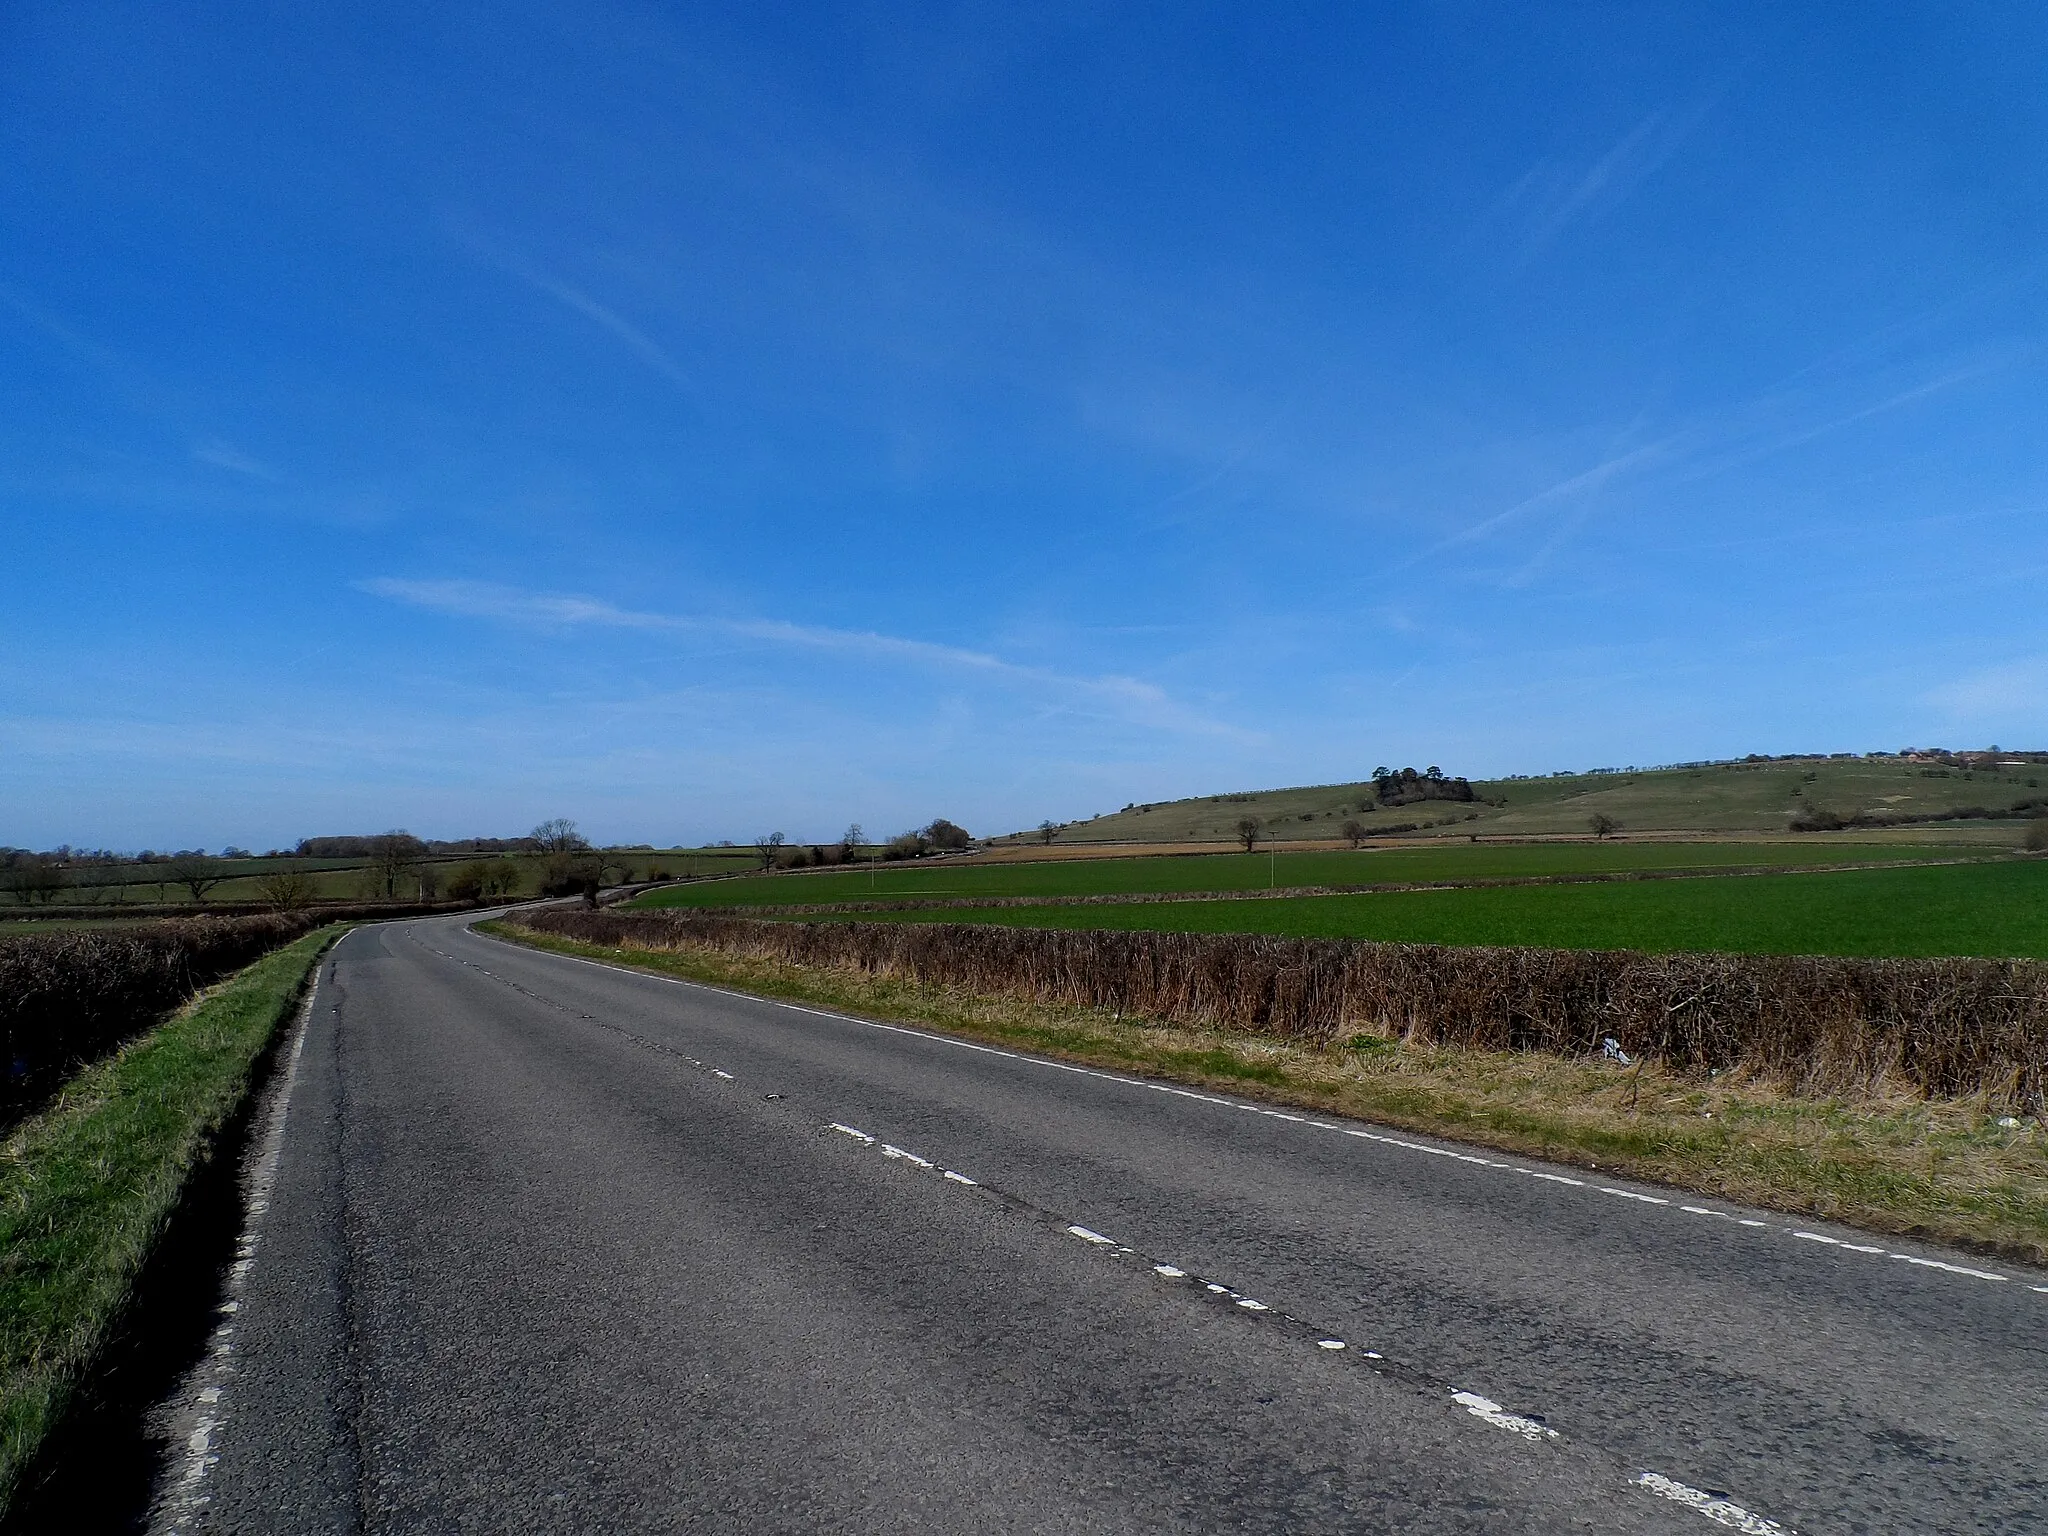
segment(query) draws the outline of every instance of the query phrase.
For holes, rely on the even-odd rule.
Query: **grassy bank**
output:
[[[40,1113],[10,1134],[0,1155],[0,1501],[6,1501],[119,1322],[133,1285],[196,1167],[214,1153],[216,1140],[246,1099],[257,1064],[295,1003],[320,955],[341,930],[327,927],[276,950],[212,989],[167,1022],[79,1075]]]
[[[588,945],[494,922],[485,929],[544,949],[625,963],[740,990],[833,1006],[1049,1055],[1341,1114],[1891,1234],[1911,1234],[2038,1262],[2048,1261],[2048,1138],[2036,1122],[2003,1128],[1980,1101],[1929,1101],[1906,1095],[1803,1100],[1727,1074],[1706,1082],[1535,1053],[1402,1045],[1373,1036],[1340,1050],[1121,1019],[1106,1010],[1043,1006],[869,975],[851,968],[801,966],[705,949],[623,950]]]
[[[1397,943],[1858,956],[2048,958],[2048,859],[1861,870],[1562,885],[1525,885],[1292,898],[929,910],[862,914],[861,921],[896,920],[1078,929],[1267,934],[1309,938],[1356,938]]]

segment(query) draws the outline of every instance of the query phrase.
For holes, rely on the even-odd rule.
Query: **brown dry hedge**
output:
[[[1987,1094],[1993,1101],[2039,1111],[2048,1069],[2048,964],[1980,959],[1884,959],[1413,945],[1252,935],[1010,929],[990,925],[795,923],[710,915],[553,910],[520,916],[534,930],[601,945],[662,949],[693,945],[807,965],[831,966],[1061,1005],[1105,1008],[1174,1023],[1282,1037],[1328,1048],[1361,1031],[1425,1043],[1582,1056],[1614,1037],[1627,1052],[1687,1073],[1737,1069],[1803,1094],[1857,1093],[1893,1084],[1948,1098]]]

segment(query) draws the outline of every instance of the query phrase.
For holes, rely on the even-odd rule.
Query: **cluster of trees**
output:
[[[0,887],[22,904],[50,903],[68,884],[68,872],[64,864],[54,858],[21,850],[9,850],[0,862]]]
[[[1465,777],[1446,777],[1439,766],[1432,765],[1420,773],[1409,766],[1396,771],[1383,766],[1376,768],[1372,775],[1375,799],[1381,805],[1396,806],[1431,800],[1471,802],[1479,798]]]
[[[894,861],[920,857],[932,852],[958,852],[972,848],[975,839],[966,830],[942,816],[924,826],[898,834],[877,847],[867,843],[862,826],[853,823],[836,843],[815,845],[791,844],[781,832],[768,833],[754,839],[753,846],[763,870],[850,864],[868,857]]]

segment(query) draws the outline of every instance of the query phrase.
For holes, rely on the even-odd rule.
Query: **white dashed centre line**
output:
[[[1534,1442],[1558,1439],[1557,1432],[1532,1418],[1507,1412],[1500,1404],[1480,1395],[1466,1391],[1456,1391],[1451,1394],[1452,1401],[1483,1421]]]
[[[1714,1522],[1752,1536],[1793,1536],[1788,1528],[1776,1522],[1757,1515],[1723,1497],[1695,1488],[1657,1473],[1644,1472],[1636,1480],[1636,1485],[1694,1510]]]
[[[937,1033],[797,1004],[577,956],[554,955],[560,959],[642,979],[720,995],[1008,1060],[1043,1069],[1071,1073],[1146,1091],[1237,1110],[1389,1146],[1574,1188],[1594,1188],[1600,1193],[1644,1205],[1673,1207],[1671,1199],[1605,1186],[1590,1186],[1587,1181],[1352,1126],[1346,1126],[1192,1090],[1068,1063],[1053,1061]],[[1949,1275],[1998,1283],[2009,1277],[1977,1268],[1901,1253],[1890,1256]],[[1730,1220],[1749,1230],[1774,1230],[1770,1222],[1684,1204],[1675,1208],[1690,1214]],[[1822,1244],[1851,1252],[1889,1252],[1835,1240]],[[2031,1286],[2032,1291],[2048,1295],[2048,1286]],[[1790,1227],[1777,1229],[1800,1235]]]

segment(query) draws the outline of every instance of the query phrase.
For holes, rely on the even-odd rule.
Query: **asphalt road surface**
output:
[[[166,1411],[180,1426],[155,1528],[220,1532],[1009,1531],[2048,1532],[2048,1275],[1541,1165],[521,949],[443,919],[359,929],[325,963],[264,1132],[247,1231],[210,1356]]]

